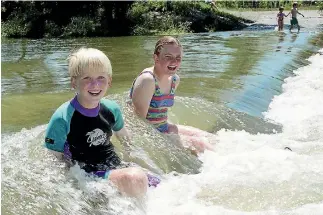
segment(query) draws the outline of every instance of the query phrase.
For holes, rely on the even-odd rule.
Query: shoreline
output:
[[[220,8],[218,12],[223,12],[235,16],[240,19],[250,20],[250,23],[246,21],[241,22],[241,24],[246,26],[238,30],[238,31],[242,31],[251,27],[256,26],[277,26],[276,16],[279,11],[273,10],[263,10],[259,11],[249,10],[241,10],[237,9],[237,10],[225,8]],[[300,11],[305,17],[298,15],[298,20],[301,28],[309,30],[317,30],[317,27],[321,24],[323,27],[323,14],[321,14],[319,10],[300,10]],[[192,34],[192,32],[167,32],[167,31],[161,34],[154,34],[132,35],[108,36],[102,36],[104,35],[96,36],[85,36],[82,38],[103,37],[117,37],[140,36],[146,36],[169,35],[173,35]],[[37,39],[68,39],[79,38],[81,37],[42,37]],[[1,33],[1,38],[6,39],[36,39],[31,37],[13,37],[3,36]],[[284,18],[284,24],[288,26],[290,25],[290,16]],[[218,30],[221,31],[237,31],[237,28],[230,30]],[[290,11],[286,9],[284,12],[287,13]],[[208,31],[211,32],[218,32],[216,31]],[[204,33],[202,32],[195,32],[198,33]]]

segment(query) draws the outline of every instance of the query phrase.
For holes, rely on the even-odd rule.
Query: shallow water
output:
[[[298,34],[280,33],[272,31],[241,31],[186,35],[180,37],[184,47],[183,65],[180,71],[181,83],[177,92],[176,105],[171,109],[170,117],[173,122],[197,127],[215,134],[211,142],[216,145],[216,153],[207,152],[198,159],[153,130],[135,117],[126,104],[127,93],[134,77],[143,69],[152,63],[151,53],[157,37],[137,37],[58,40],[2,40],[2,162],[2,213],[7,214],[141,214],[145,212],[149,214],[320,214],[323,210],[323,146],[323,109],[322,54],[307,59],[321,48],[322,35],[315,32],[302,32]],[[99,48],[106,52],[111,60],[114,72],[112,89],[108,94],[109,98],[117,100],[123,110],[127,126],[134,136],[134,140],[138,148],[138,163],[149,167],[163,178],[161,185],[155,189],[150,189],[144,204],[120,197],[107,182],[87,179],[77,167],[67,170],[50,156],[42,146],[46,124],[56,107],[74,95],[69,86],[66,59],[71,49],[82,45]],[[119,153],[121,146],[114,140]],[[288,145],[293,151],[283,150]]]

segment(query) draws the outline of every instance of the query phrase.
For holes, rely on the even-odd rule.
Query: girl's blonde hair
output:
[[[95,72],[106,72],[111,78],[112,76],[112,67],[109,58],[101,51],[97,49],[91,48],[80,48],[80,49],[70,55],[68,59],[69,64],[68,68],[70,76],[73,77],[81,76],[84,72],[88,71]]]
[[[157,42],[155,46],[154,54],[158,55],[163,47],[163,46],[168,44],[177,45],[178,47],[182,47],[178,39],[175,38],[170,36],[165,36],[161,38],[157,41]]]

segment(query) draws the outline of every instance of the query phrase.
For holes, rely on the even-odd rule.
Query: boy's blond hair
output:
[[[80,76],[86,71],[106,72],[111,78],[112,76],[112,67],[109,58],[101,51],[97,49],[91,48],[80,48],[80,49],[70,55],[68,59],[69,63],[69,68],[68,68],[70,76],[71,77],[75,77]]]

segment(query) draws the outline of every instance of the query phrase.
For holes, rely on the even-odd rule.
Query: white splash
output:
[[[252,135],[244,131],[234,131],[222,130],[216,133],[216,153],[206,152],[201,158],[204,162],[200,174],[194,175],[183,175],[176,177],[169,176],[168,180],[164,181],[158,188],[149,192],[148,207],[149,214],[213,214],[322,214],[323,208],[323,94],[323,55],[317,54],[308,59],[310,64],[294,71],[296,76],[287,78],[283,87],[283,93],[273,98],[268,111],[264,114],[266,119],[283,125],[283,133]],[[286,146],[290,147],[294,151],[284,150]]]
[[[150,215],[191,214],[234,214],[300,214],[321,214],[323,210],[323,81],[323,56],[318,54],[309,58],[310,64],[295,71],[295,77],[286,78],[283,88],[283,93],[275,97],[271,103],[268,112],[264,113],[266,119],[283,125],[283,133],[253,135],[244,131],[221,130],[215,135],[216,147],[216,153],[207,152],[200,158],[203,162],[201,173],[194,175],[182,175],[176,176],[169,174],[156,189],[149,189],[146,212]],[[40,144],[44,135],[45,126],[40,126],[30,130],[25,130],[2,138],[2,207],[2,213],[34,214],[143,214],[142,208],[128,199],[118,196],[115,189],[105,182],[88,180],[77,167],[71,169],[68,175],[64,166],[58,165]],[[286,146],[290,147],[294,151],[284,150]]]

